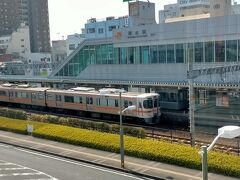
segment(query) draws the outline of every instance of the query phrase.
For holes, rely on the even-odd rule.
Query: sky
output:
[[[128,3],[123,3],[122,0],[48,0],[49,7],[49,11],[50,31],[51,40],[55,40],[66,39],[68,35],[76,33],[81,33],[81,29],[84,28],[84,24],[86,23],[88,19],[93,18],[101,19],[105,18],[109,16],[114,16],[116,17],[128,15]],[[156,20],[158,23],[158,11],[163,9],[164,5],[177,2],[177,0],[149,0],[155,3],[156,15]]]

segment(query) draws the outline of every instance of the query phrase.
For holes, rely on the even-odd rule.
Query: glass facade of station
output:
[[[219,41],[213,41],[203,42],[172,44],[160,45],[144,46],[130,47],[114,48],[113,44],[90,45],[84,46],[62,69],[55,76],[78,76],[88,65],[93,64],[147,64],[170,63],[187,63],[187,57],[197,63],[230,62],[235,62],[240,61],[240,40],[223,40]]]

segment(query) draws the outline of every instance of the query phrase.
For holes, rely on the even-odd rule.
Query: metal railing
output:
[[[160,140],[165,140],[172,143],[185,144],[191,145],[191,133],[187,131],[176,130],[160,128],[148,128],[148,130],[146,130],[146,137],[148,138]],[[236,155],[240,156],[240,138],[236,138],[231,140],[220,139],[218,142],[214,147],[214,149],[218,151]],[[215,137],[217,135],[207,133],[203,133],[197,132],[196,135],[196,144],[194,144],[198,147],[200,147],[203,145],[209,145]]]

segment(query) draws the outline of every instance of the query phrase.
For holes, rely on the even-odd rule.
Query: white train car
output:
[[[34,87],[30,87],[29,85],[23,84],[25,85],[7,84],[3,84],[1,85],[0,86],[0,101],[3,102],[18,104],[24,105],[35,106],[39,106],[44,107],[46,106],[45,93],[48,88],[41,88],[43,87],[38,88]]]
[[[69,109],[73,110],[91,112],[95,117],[98,114],[104,114],[119,115],[120,109],[120,102],[119,89],[102,89],[98,91],[91,88],[76,88],[68,90],[52,90],[50,89],[46,91],[46,103],[48,107],[53,108]],[[124,92],[121,97],[122,99],[122,110],[130,106],[135,105],[137,109],[125,111],[124,116],[132,117],[136,117],[145,121],[146,124],[158,123],[160,118],[160,108],[158,102],[159,95],[155,93],[140,93]]]
[[[122,102],[122,105],[120,109],[120,97],[119,95],[120,89],[112,89],[108,88],[97,91],[93,88],[83,87],[79,87],[66,90],[51,89],[47,88],[31,87],[27,85],[19,85],[21,86],[6,84],[4,85],[0,85],[0,102],[15,104],[24,107],[33,107],[54,110],[54,109],[59,110],[73,110],[81,114],[87,113],[94,117],[101,117],[102,114],[107,115],[110,117],[115,117],[119,116],[120,110],[123,110],[129,106],[135,106],[136,108],[132,110],[125,110],[123,116],[131,118],[136,118],[143,121],[148,124],[158,123],[160,119],[159,94],[155,93],[144,93],[126,92],[122,92],[121,98]]]

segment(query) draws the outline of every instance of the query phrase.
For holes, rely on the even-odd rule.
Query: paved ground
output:
[[[54,180],[58,180],[53,177],[37,170],[35,170],[31,168],[20,165],[13,163],[5,161],[0,160],[0,179],[18,180],[21,179],[28,177],[29,179],[33,179],[38,180],[36,179]]]
[[[0,143],[0,179],[3,180],[97,180],[147,180],[153,180],[153,179],[142,177],[138,175],[128,174],[130,173],[114,170],[112,169],[81,162],[55,156],[40,152],[30,150]]]
[[[13,145],[22,147],[42,152],[45,152],[59,156],[81,161],[86,162],[93,164],[112,168],[121,170],[120,165],[120,158],[119,154],[106,152],[83,147],[75,146],[57,142],[40,139],[30,136],[21,135],[13,133],[8,132],[0,131],[0,142]],[[201,171],[189,169],[171,165],[150,161],[125,156],[125,171],[131,172],[137,174],[142,174],[153,177],[156,179],[165,179],[188,180],[201,180]],[[215,174],[209,173],[209,180],[233,180],[237,178],[232,178]]]

